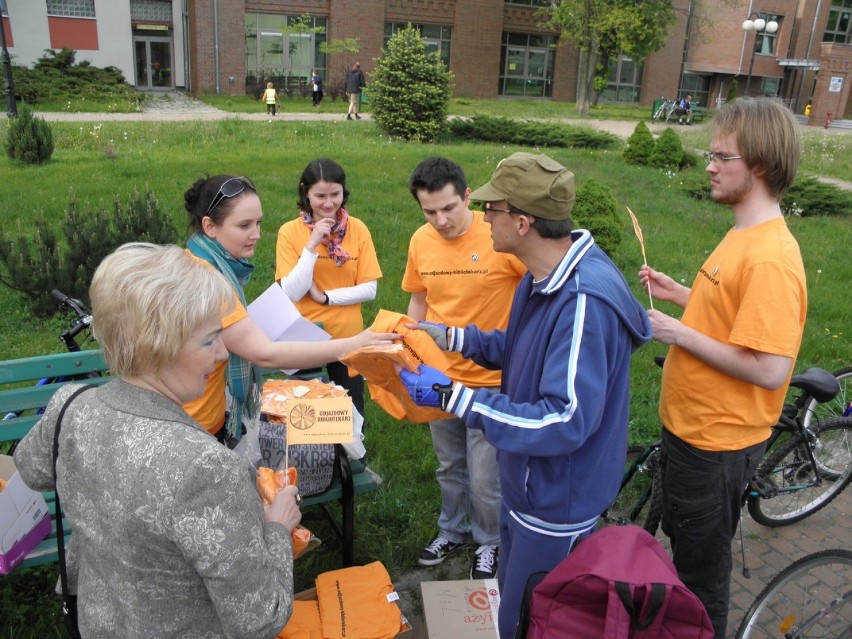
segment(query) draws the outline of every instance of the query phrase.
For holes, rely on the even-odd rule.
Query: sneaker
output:
[[[347,118],[345,119],[349,120],[352,120],[352,116],[351,114],[347,114]]]
[[[475,559],[470,572],[470,579],[493,579],[497,577],[498,563],[498,556],[499,550],[497,546],[491,545],[483,545],[478,547],[475,553]]]
[[[355,118],[359,120],[362,119],[361,116],[356,113],[355,116]]]
[[[427,566],[436,565],[442,563],[447,557],[461,549],[466,544],[453,542],[444,537],[440,533],[419,555],[418,564]]]

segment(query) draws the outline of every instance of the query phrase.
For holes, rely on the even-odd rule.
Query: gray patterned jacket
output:
[[[136,638],[169,637],[213,639],[219,637],[274,637],[290,619],[293,597],[292,537],[283,525],[265,522],[252,467],[210,436],[177,405],[162,395],[117,380],[82,393],[66,411],[61,430],[57,483],[64,513],[74,532],[68,552],[71,589],[78,592],[79,621],[82,636]],[[36,491],[54,488],[51,465],[55,423],[62,405],[76,386],[68,384],[55,394],[42,418],[18,446],[14,458],[23,480]]]

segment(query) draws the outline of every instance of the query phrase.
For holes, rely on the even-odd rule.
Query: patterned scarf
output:
[[[243,415],[252,421],[258,414],[260,407],[260,391],[262,384],[262,376],[258,366],[230,352],[228,369],[227,384],[231,397],[228,419],[225,426],[229,434],[238,441],[241,436]],[[243,305],[247,307],[243,286],[248,282],[255,267],[245,259],[236,259],[217,241],[203,234],[194,233],[188,240],[187,246],[192,254],[206,261],[224,275],[234,289]]]
[[[322,239],[322,243],[327,247],[329,255],[335,262],[337,267],[341,267],[350,257],[347,251],[341,246],[346,234],[348,223],[348,213],[343,207],[338,210],[338,219],[332,227],[330,234]],[[300,214],[302,221],[307,225],[310,230],[314,230],[315,222],[312,215],[302,210]]]

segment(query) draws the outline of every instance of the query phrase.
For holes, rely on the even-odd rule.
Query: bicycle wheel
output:
[[[826,403],[821,403],[809,396],[805,400],[801,415],[802,422],[808,428],[813,424],[817,425],[832,417],[840,417],[849,414],[850,404],[852,400],[852,367],[847,367],[834,372],[835,377],[839,383],[840,391],[834,399]]]
[[[805,447],[798,438],[792,438],[780,446],[759,467],[757,475],[764,482],[772,483],[779,491],[774,497],[763,498],[752,492],[748,497],[748,509],[754,521],[769,527],[777,527],[797,522],[818,511],[843,491],[852,477],[852,417],[828,419],[817,432],[811,445],[817,465],[815,470],[808,458]],[[811,485],[818,476],[821,480],[818,485]]]
[[[638,525],[654,535],[659,524],[660,514],[659,508],[653,509],[655,501],[654,496],[659,490],[660,481],[659,466],[659,447],[630,446],[628,450],[624,479],[618,494],[612,505],[602,516],[602,525]]]
[[[802,558],[787,567],[770,582],[758,596],[747,612],[736,634],[736,639],[752,639],[785,637],[790,639],[850,637],[852,622],[852,551],[838,549],[821,551]]]

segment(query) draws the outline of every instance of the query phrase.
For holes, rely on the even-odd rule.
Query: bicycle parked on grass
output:
[[[753,519],[764,526],[775,527],[794,523],[818,511],[843,491],[852,478],[852,416],[833,417],[821,421],[818,417],[810,420],[810,427],[806,427],[803,418],[810,403],[827,404],[837,396],[839,388],[836,378],[823,369],[811,368],[791,379],[790,386],[802,391],[792,403],[785,404],[780,420],[773,428],[767,446],[767,451],[754,477],[746,488],[743,498]],[[660,440],[645,446],[629,447],[626,466],[620,490],[612,506],[602,516],[604,524],[639,525],[655,535],[662,513],[660,458]]]
[[[60,332],[59,339],[69,352],[78,352],[83,349],[77,339],[78,335],[89,330],[92,322],[91,314],[81,301],[64,294],[55,289],[50,293],[59,303],[60,307],[72,311],[74,315],[68,328]],[[42,386],[77,379],[91,378],[92,374],[87,374],[76,377],[46,377],[39,380],[35,386]],[[13,419],[20,416],[21,412],[11,412],[3,416],[3,420]],[[82,341],[91,340],[91,334]],[[38,409],[37,414],[41,414],[44,409]]]
[[[736,639],[783,638],[787,639],[828,638],[840,639],[852,637],[852,552],[840,548],[813,553],[796,561],[786,568],[769,583],[758,596],[747,612],[737,631]]]

